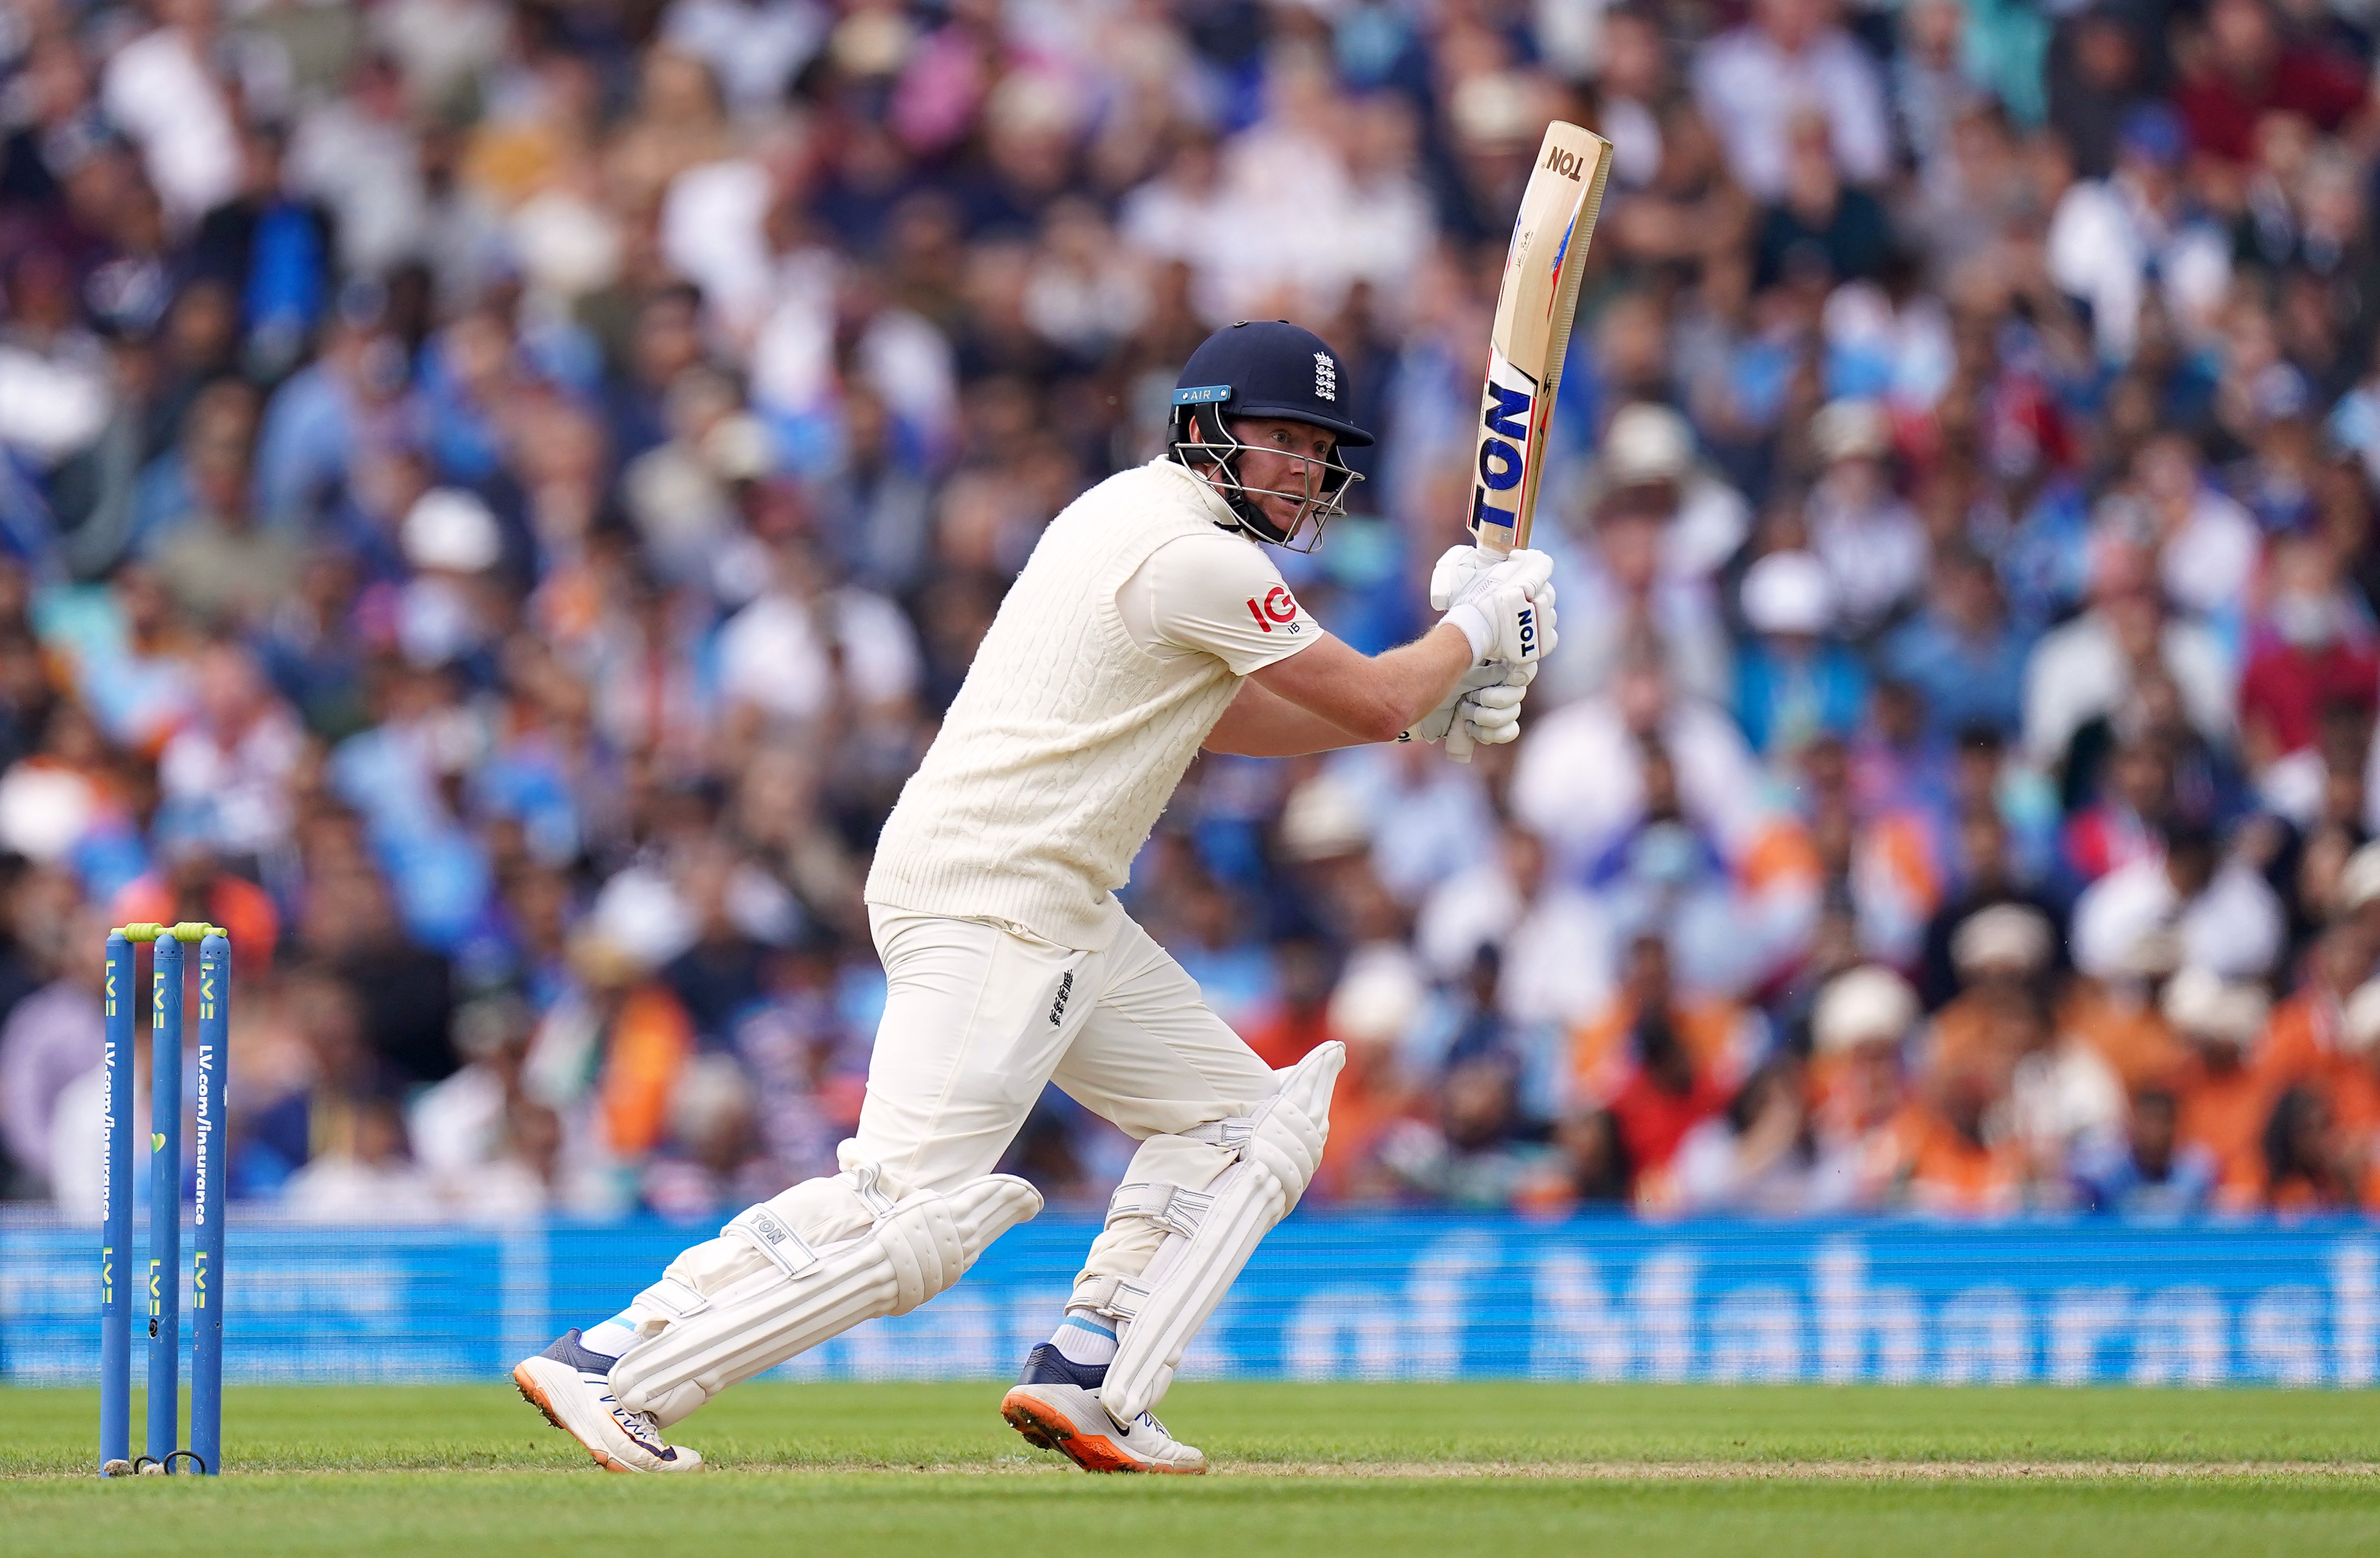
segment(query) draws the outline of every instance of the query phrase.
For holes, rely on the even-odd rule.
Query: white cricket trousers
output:
[[[1111,899],[1116,931],[1101,951],[1069,949],[993,924],[871,907],[871,928],[889,983],[856,1134],[838,1152],[845,1167],[874,1164],[893,1199],[919,1190],[947,1190],[991,1172],[1050,1081],[1140,1141],[1125,1181],[1204,1189],[1235,1161],[1235,1150],[1180,1133],[1251,1114],[1276,1091],[1275,1074],[1204,1004],[1195,980]],[[1077,1280],[1077,1291],[1103,1277],[1138,1278],[1171,1230],[1164,1221],[1128,1210],[1106,1222]],[[750,1240],[723,1235],[683,1250],[666,1273],[700,1293],[717,1293],[765,1262]],[[615,1319],[633,1329],[650,1329],[662,1316],[637,1304]],[[771,1204],[803,1202],[799,1186]]]
[[[1049,1082],[1139,1141],[1126,1181],[1204,1187],[1232,1162],[1232,1151],[1180,1134],[1214,1122],[1249,1115],[1276,1089],[1274,1075],[1234,1031],[1207,1006],[1195,980],[1111,899],[1116,932],[1100,951],[1064,948],[1014,928],[871,907],[871,931],[888,979],[887,1003],[874,1048],[860,1120],[844,1157],[880,1164],[889,1177],[914,1188],[941,1188],[991,1172]],[[1129,1215],[1110,1222],[1095,1240],[1077,1280],[1140,1276],[1169,1231],[1161,1222]]]
[[[888,980],[888,999],[876,1041],[856,1141],[857,1155],[914,1187],[938,1189],[991,1172],[1048,1082],[1136,1138],[1172,1135],[1255,1110],[1276,1088],[1271,1070],[1205,1004],[1196,982],[1140,926],[1116,907],[1117,933],[1100,952],[1072,950],[996,925],[871,907],[871,929]]]

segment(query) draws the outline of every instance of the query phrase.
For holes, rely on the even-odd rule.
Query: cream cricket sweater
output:
[[[913,912],[1012,922],[1058,945],[1096,950],[1114,932],[1111,900],[1192,759],[1237,691],[1241,678],[1211,653],[1159,657],[1134,640],[1115,603],[1119,590],[1161,545],[1231,523],[1231,511],[1203,481],[1181,466],[1160,461],[1109,477],[1052,519],[1001,606],[928,754],[905,785],[883,832],[865,889],[867,902]]]

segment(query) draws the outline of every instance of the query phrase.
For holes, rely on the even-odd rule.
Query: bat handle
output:
[[[1475,743],[1459,715],[1445,736],[1443,745],[1446,755],[1455,762],[1467,765],[1472,760]],[[1475,539],[1475,544],[1483,566],[1492,566],[1506,560],[1512,549],[1510,545],[1497,545],[1486,539]],[[1497,531],[1500,537],[1510,532]]]

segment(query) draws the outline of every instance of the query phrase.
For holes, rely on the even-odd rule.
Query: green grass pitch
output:
[[[740,1387],[680,1430],[719,1469],[686,1479],[606,1477],[504,1386],[247,1388],[227,1393],[225,1478],[100,1481],[92,1476],[97,1398],[90,1392],[0,1390],[0,1550],[10,1553],[455,1558],[467,1554],[794,1553],[848,1558],[993,1553],[1499,1555],[1546,1553],[1893,1554],[1895,1558],[2129,1553],[2316,1554],[2380,1552],[2380,1394],[1510,1384],[1183,1384],[1166,1402],[1168,1422],[1217,1463],[1208,1479],[1089,1478],[1020,1442],[996,1417],[996,1384],[792,1385]]]

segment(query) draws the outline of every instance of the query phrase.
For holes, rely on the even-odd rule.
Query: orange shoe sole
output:
[[[632,1468],[617,1464],[614,1459],[601,1450],[585,1445],[561,1420],[541,1388],[524,1368],[516,1367],[512,1377],[520,1394],[541,1413],[552,1426],[583,1446],[595,1463],[606,1472],[633,1475]]]
[[[1144,1464],[1129,1456],[1107,1436],[1082,1433],[1064,1417],[1021,1392],[1013,1391],[1002,1400],[1002,1416],[1031,1444],[1061,1454],[1087,1471],[1094,1473],[1144,1473],[1199,1475],[1204,1467],[1175,1467]]]

